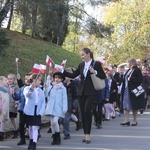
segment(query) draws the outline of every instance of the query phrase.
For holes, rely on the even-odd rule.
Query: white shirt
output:
[[[93,59],[89,60],[91,61],[85,62],[84,70],[83,71],[84,77],[88,76],[87,75],[87,73],[90,67],[92,60]]]

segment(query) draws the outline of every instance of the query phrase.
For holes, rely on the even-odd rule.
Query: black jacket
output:
[[[79,74],[81,77],[81,82],[78,89],[78,95],[80,96],[84,94],[85,95],[97,95],[98,93],[98,91],[94,89],[93,83],[92,82],[91,78],[90,74],[91,75],[90,71],[87,72],[87,75],[85,79],[83,72],[85,64],[83,61],[82,63],[80,63],[77,69],[72,73],[70,73],[66,71],[64,71],[64,75],[68,77],[73,78],[77,77]],[[99,62],[95,62],[95,64],[93,68],[97,71],[97,76],[102,79],[105,79],[106,76],[100,63]],[[92,67],[94,62],[94,61],[92,61],[91,64]]]

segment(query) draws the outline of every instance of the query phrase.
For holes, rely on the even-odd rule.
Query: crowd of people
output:
[[[14,74],[10,74],[6,77],[0,75],[0,141],[4,141],[5,126],[8,119],[11,121],[14,131],[12,138],[17,138],[20,134],[20,141],[16,144],[21,145],[26,144],[25,135],[25,128],[28,128],[29,139],[28,149],[35,150],[39,134],[40,133],[41,119],[44,115],[49,116],[50,120],[50,128],[48,132],[52,132],[52,145],[57,145],[61,144],[60,126],[63,126],[64,139],[70,139],[70,120],[73,120],[76,124],[76,130],[83,128],[83,137],[82,142],[88,144],[92,141],[90,136],[92,124],[92,116],[94,119],[94,124],[97,129],[102,129],[102,121],[109,121],[116,118],[118,113],[120,116],[124,116],[124,121],[119,125],[124,126],[130,126],[130,119],[129,115],[132,110],[133,113],[132,126],[137,126],[137,115],[139,111],[142,115],[145,110],[150,108],[150,64],[148,59],[144,64],[138,64],[135,58],[129,58],[127,61],[127,66],[123,65],[118,66],[113,64],[111,71],[105,71],[102,66],[98,61],[94,61],[93,54],[89,48],[83,48],[81,51],[81,57],[83,61],[78,65],[77,69],[69,68],[55,72],[51,72],[47,77],[47,80],[43,83],[41,73],[36,74],[31,72],[25,75],[24,80],[24,83],[18,73],[16,77]],[[94,88],[91,78],[91,74],[94,74],[105,81],[105,87],[98,91]],[[16,118],[19,113],[19,135],[16,122]],[[139,95],[137,96],[134,91],[140,86],[143,91],[137,91]]]

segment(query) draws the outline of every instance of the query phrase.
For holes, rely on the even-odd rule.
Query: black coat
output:
[[[134,70],[128,82],[130,98],[131,103],[132,107],[133,110],[137,110],[143,108],[144,93],[137,97],[133,94],[132,90],[136,88],[137,87],[142,84],[143,80],[143,76],[141,71],[142,70],[137,67],[132,68],[134,69]]]
[[[82,94],[87,95],[97,95],[98,93],[97,89],[96,91],[95,89],[92,82],[91,78],[90,74],[91,75],[90,71],[87,72],[87,75],[85,79],[83,72],[85,64],[84,62],[83,62],[79,64],[77,69],[72,73],[70,73],[66,71],[64,71],[64,75],[68,77],[73,78],[77,77],[79,74],[81,77],[81,82],[78,89],[78,95],[81,96]],[[97,72],[97,76],[102,79],[105,79],[106,76],[104,72],[102,67],[99,62],[95,62],[94,68]],[[92,61],[91,64],[92,67],[94,62],[94,61]]]

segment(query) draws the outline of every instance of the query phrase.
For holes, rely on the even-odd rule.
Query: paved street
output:
[[[48,128],[44,128],[40,131],[42,136],[39,140],[37,146],[37,150],[150,150],[150,112],[146,111],[143,115],[138,115],[138,126],[132,127],[134,126],[124,127],[120,126],[120,124],[123,120],[123,117],[118,117],[109,121],[105,122],[104,120],[102,129],[97,129],[93,124],[91,138],[91,143],[89,144],[82,143],[83,133],[82,129],[78,131],[75,131],[75,125],[72,121],[71,123],[71,139],[67,140],[63,140],[63,134],[61,134],[62,140],[62,141],[61,145],[56,146],[52,146],[51,143],[52,139],[51,138],[51,134],[47,132]],[[27,149],[28,144],[22,146],[18,146],[16,145],[19,140],[19,138],[17,139],[6,139],[2,142],[0,142],[0,149],[5,150],[10,150],[8,149],[17,150],[22,150]],[[29,141],[27,138],[26,142],[28,143]]]

